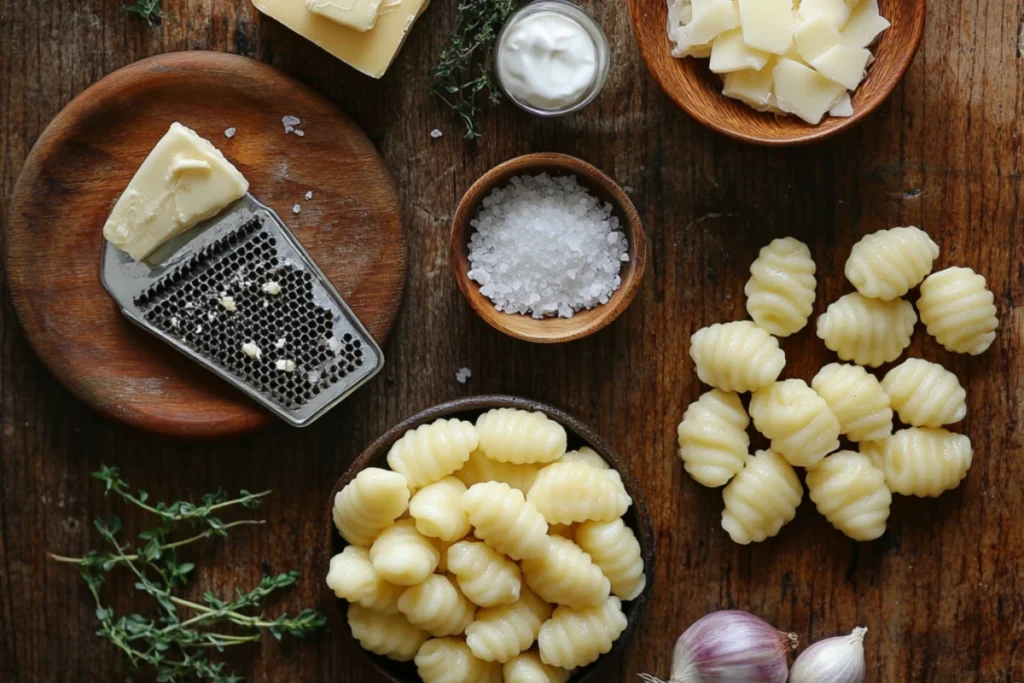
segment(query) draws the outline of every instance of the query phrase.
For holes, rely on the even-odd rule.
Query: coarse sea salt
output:
[[[575,176],[540,175],[514,177],[507,186],[493,190],[483,201],[481,210],[471,224],[475,229],[469,243],[470,278],[481,285],[481,293],[493,302],[497,310],[508,313],[527,314],[537,319],[551,316],[570,317],[576,312],[606,303],[621,284],[620,267],[629,260],[628,243],[610,204],[603,204],[579,184]]]

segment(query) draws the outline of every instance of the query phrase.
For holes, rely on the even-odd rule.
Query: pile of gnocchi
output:
[[[647,583],[639,541],[622,517],[633,503],[620,477],[594,450],[584,447],[567,453],[566,429],[542,413],[500,407],[480,415],[475,424],[457,419],[442,419],[406,432],[386,455],[390,469],[365,468],[335,496],[333,522],[348,545],[331,559],[326,582],[338,597],[348,601],[348,622],[355,639],[368,651],[399,661],[413,661],[423,683],[565,683],[574,669],[588,665],[609,651],[628,623],[621,603],[638,598]]]
[[[794,238],[776,239],[760,251],[745,287],[747,310],[753,320],[713,324],[694,333],[689,352],[700,380],[713,388],[688,407],[677,431],[680,457],[692,479],[708,487],[724,486],[722,526],[738,544],[764,541],[794,518],[804,492],[794,467],[806,468],[808,493],[820,512],[840,531],[859,542],[876,539],[885,532],[893,493],[931,498],[960,485],[974,459],[970,438],[944,428],[966,417],[966,393],[955,374],[939,364],[912,357],[890,369],[880,380],[865,369],[896,361],[909,345],[919,315],[929,334],[950,352],[980,354],[994,342],[998,323],[994,298],[983,276],[966,267],[951,267],[931,274],[940,247],[917,227],[898,227],[867,235],[853,247],[844,271],[856,291],[838,298],[817,320],[817,336],[844,362],[825,365],[811,381],[779,378],[787,360],[778,340],[806,327],[814,307],[817,270],[807,246]],[[747,429],[752,419],[755,429],[770,440],[770,448],[750,455]],[[903,297],[920,284],[917,308]],[[858,450],[839,450],[841,434]],[[750,392],[749,414],[739,397],[743,392]],[[906,427],[894,432],[894,412]]]

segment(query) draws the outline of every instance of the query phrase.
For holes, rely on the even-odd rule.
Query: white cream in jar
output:
[[[517,18],[504,32],[498,47],[497,62],[498,77],[507,93],[515,100],[544,112],[555,112],[571,108],[590,94],[599,75],[599,60],[598,47],[588,30],[572,17],[558,11],[536,11]]]

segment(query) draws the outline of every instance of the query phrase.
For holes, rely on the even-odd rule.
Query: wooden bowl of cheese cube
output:
[[[395,426],[368,447],[333,487],[324,519],[325,537],[320,566],[327,579],[322,584],[326,601],[335,603],[333,630],[365,654],[378,678],[396,683],[481,683],[522,680],[600,681],[625,648],[642,616],[653,581],[654,543],[651,519],[639,487],[618,455],[585,423],[551,406],[511,396],[481,396],[445,403],[418,413]],[[530,644],[505,637],[509,623],[522,627],[535,638]],[[591,496],[564,495],[571,487],[598,492]],[[511,508],[519,511],[511,517],[501,511]],[[452,500],[462,503],[454,514]]]
[[[881,105],[899,84],[914,58],[924,33],[925,0],[751,0],[628,0],[635,39],[652,77],[675,103],[701,123],[734,139],[764,146],[795,146],[823,140],[857,124]]]

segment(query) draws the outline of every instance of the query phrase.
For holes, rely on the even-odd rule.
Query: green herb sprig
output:
[[[258,611],[263,600],[278,590],[295,585],[299,572],[291,571],[273,576],[264,576],[258,586],[249,590],[236,589],[233,599],[224,600],[207,591],[198,603],[174,595],[173,590],[188,584],[196,565],[178,559],[178,549],[205,538],[226,537],[230,529],[245,525],[263,525],[265,521],[248,519],[225,522],[218,516],[222,510],[238,506],[255,510],[270,491],[255,493],[243,490],[230,501],[223,490],[203,496],[198,504],[187,501],[150,503],[147,491],[133,490],[114,467],[103,466],[91,475],[105,483],[107,493],[113,493],[126,502],[158,518],[160,524],[140,533],[137,548],[119,538],[123,522],[116,516],[95,519],[95,527],[110,549],[101,551],[94,550],[79,558],[48,553],[53,561],[75,564],[94,599],[100,627],[97,634],[109,640],[126,655],[132,673],[146,673],[162,683],[175,683],[198,680],[219,683],[237,683],[243,679],[225,669],[225,663],[210,660],[210,651],[259,641],[266,631],[279,641],[285,634],[301,638],[326,627],[326,617],[308,608],[293,617],[285,613],[271,620]],[[123,566],[135,576],[134,588],[152,597],[158,605],[157,616],[150,618],[137,614],[117,617],[112,608],[104,605],[101,593],[109,572]],[[193,533],[179,540],[170,539],[184,527]]]
[[[504,23],[517,8],[518,0],[464,0],[458,7],[459,17],[457,25],[440,55],[432,73],[433,83],[432,92],[453,109],[465,126],[465,138],[471,140],[480,137],[479,118],[486,104],[494,105],[502,100],[493,75],[493,43]]]
[[[136,14],[146,21],[151,26],[159,24],[162,18],[162,13],[161,0],[136,0],[133,5],[124,7],[126,12]]]

